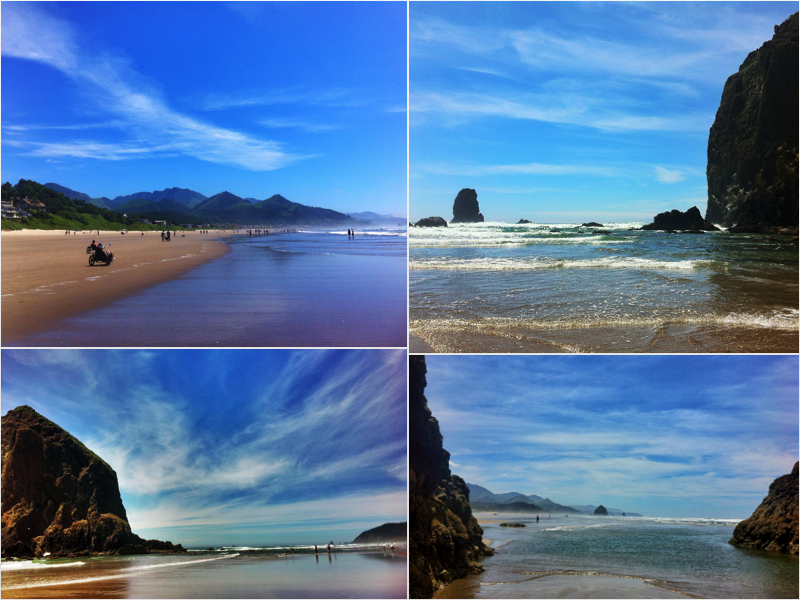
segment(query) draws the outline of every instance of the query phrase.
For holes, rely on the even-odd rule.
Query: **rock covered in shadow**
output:
[[[484,217],[480,212],[476,190],[465,188],[460,191],[455,199],[453,207],[453,219],[449,222],[454,223],[461,223],[484,222]]]
[[[724,87],[719,108],[709,134],[707,171],[708,191],[707,219],[739,232],[779,233],[783,227],[796,234],[798,225],[798,12],[776,28],[773,38],[749,54],[736,73],[729,77]]]
[[[593,515],[597,516],[609,516],[608,510],[602,505],[600,505],[595,508]]]
[[[696,205],[683,213],[676,209],[669,212],[660,213],[654,218],[654,222],[641,228],[643,230],[656,230],[673,231],[677,230],[694,231],[714,231],[719,230],[716,226],[705,220]]]
[[[441,217],[435,216],[421,219],[414,224],[417,227],[447,227],[448,225],[446,220]]]
[[[795,463],[791,473],[778,478],[770,485],[768,494],[750,517],[737,525],[729,543],[738,546],[785,553],[798,554],[798,463]]]
[[[132,533],[121,498],[116,473],[109,465],[66,431],[27,406],[19,406],[2,417],[2,557],[40,557],[47,553],[52,557],[100,554],[143,554],[151,551],[166,552],[185,552],[181,546],[155,540],[146,541]]]
[[[483,570],[478,560],[493,553],[492,549],[484,545],[482,538],[483,531],[472,514],[469,502],[469,490],[463,479],[450,473],[449,454],[442,446],[442,439],[437,420],[432,416],[424,394],[426,383],[426,368],[424,356],[409,356],[409,592],[411,598],[430,598],[435,591],[453,580]]]

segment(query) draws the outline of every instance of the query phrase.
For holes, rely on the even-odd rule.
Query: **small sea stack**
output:
[[[448,225],[446,220],[441,217],[435,216],[431,216],[433,217],[424,218],[417,221],[413,226],[420,227],[447,227]]]
[[[736,546],[793,554],[798,554],[798,463],[796,462],[791,472],[778,478],[770,485],[768,494],[750,517],[737,525],[729,543]]]
[[[675,209],[669,212],[660,213],[654,219],[654,223],[641,227],[642,230],[652,230],[673,231],[677,230],[690,231],[717,231],[720,229],[704,219],[698,208],[695,206],[684,212]]]
[[[484,217],[480,212],[476,190],[465,188],[460,191],[455,199],[453,207],[453,218],[449,223],[467,223],[484,222]]]

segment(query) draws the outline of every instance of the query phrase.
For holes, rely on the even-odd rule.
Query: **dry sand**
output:
[[[122,235],[118,232],[66,235],[61,231],[3,231],[0,238],[2,311],[1,340],[3,344],[18,343],[29,335],[53,328],[58,321],[106,305],[160,283],[174,279],[193,268],[226,254],[230,249],[215,237],[214,233],[185,232],[185,238],[179,231],[170,243],[162,242],[159,232],[132,232]],[[101,264],[89,267],[86,248],[94,238],[114,253],[115,261],[108,266]]]

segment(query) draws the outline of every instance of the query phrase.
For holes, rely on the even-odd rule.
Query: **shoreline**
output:
[[[123,235],[118,232],[105,231],[66,236],[63,231],[20,230],[1,232],[0,245],[2,256],[2,328],[0,335],[3,345],[17,343],[31,335],[52,329],[61,321],[105,306],[159,284],[176,279],[194,268],[226,255],[231,249],[220,238],[231,233],[178,232],[170,243],[160,241],[160,232],[133,232]],[[93,239],[102,242],[114,252],[115,260],[110,266],[101,265],[89,266],[86,248]]]

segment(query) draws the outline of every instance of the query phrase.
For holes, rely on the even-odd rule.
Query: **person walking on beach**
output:
[[[319,553],[318,552],[318,548],[316,544],[315,545],[315,554]]]

